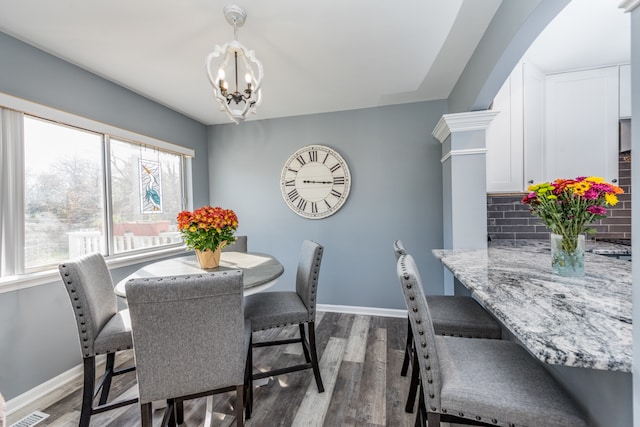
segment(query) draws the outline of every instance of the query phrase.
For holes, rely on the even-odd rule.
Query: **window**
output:
[[[24,250],[25,270],[51,265],[72,256],[85,252],[85,249],[104,252],[104,245],[80,248],[74,236],[95,233],[96,237],[103,236],[105,228],[103,148],[103,139],[101,135],[30,117],[24,116],[24,184],[25,215],[24,224]]]
[[[176,223],[177,214],[182,210],[182,156],[152,148],[111,138],[110,146],[113,238],[112,253],[118,253],[145,247],[182,242]]]
[[[184,171],[192,150],[96,123],[96,129],[90,126],[93,122],[84,120],[81,127],[0,108],[0,240],[0,277],[50,269],[65,259],[97,251],[109,256],[122,256],[133,253],[146,252],[183,244],[176,225],[176,215],[186,207]]]

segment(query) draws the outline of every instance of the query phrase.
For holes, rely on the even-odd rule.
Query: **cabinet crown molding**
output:
[[[482,111],[477,111],[449,114],[444,114],[439,121],[433,131],[432,134],[442,143],[448,138],[451,133],[468,131],[485,130],[489,125],[493,119],[499,112],[495,111],[484,110]]]
[[[619,8],[625,9],[625,12],[630,12],[632,11],[639,6],[640,6],[640,0],[624,0],[620,3]]]

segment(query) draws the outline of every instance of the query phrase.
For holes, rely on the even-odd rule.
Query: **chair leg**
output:
[[[167,406],[164,413],[163,418],[161,422],[161,427],[176,427],[177,407],[176,405],[177,401],[176,399],[167,399]]]
[[[324,388],[321,377],[320,373],[319,364],[316,347],[315,336],[315,331],[314,322],[308,322],[309,341],[311,354],[311,362],[317,386],[319,393],[324,392]]]
[[[428,417],[431,416],[427,412],[425,401],[424,391],[422,387],[420,387],[419,400],[416,421],[416,427],[426,427],[429,420]],[[428,424],[431,427],[435,426],[440,427],[439,417],[438,413],[438,418],[437,422],[433,422]]]
[[[405,408],[405,412],[409,413],[413,412],[414,405],[417,392],[419,385],[419,367],[417,361],[417,355],[415,354],[415,350],[412,350],[413,353],[412,358],[412,368],[410,385],[406,403]]]
[[[94,395],[95,377],[95,356],[84,358],[84,378],[83,393],[81,413],[79,424],[79,427],[88,427],[90,423],[90,420]]]
[[[241,427],[244,425],[244,421],[243,417],[244,413],[244,398],[243,400],[245,389],[244,391],[244,386],[238,385],[240,386],[236,386],[236,426]]]
[[[405,346],[405,350],[403,363],[401,371],[401,376],[406,376],[408,370],[409,364],[411,357],[411,349],[413,345],[413,334],[409,318],[407,318],[407,334]]]
[[[427,415],[427,423],[429,427],[439,427],[440,425],[440,414],[436,413],[429,412]]]
[[[143,404],[140,405],[141,415],[141,427],[152,427],[152,420],[153,422],[152,413],[152,405],[149,401],[149,403]]]
[[[175,401],[175,421],[178,425],[183,424],[184,420],[184,405],[183,400],[177,399]]]
[[[299,327],[299,329],[303,351],[305,358],[306,362],[309,363],[311,362],[309,351],[306,344],[307,343],[304,324],[300,322]]]
[[[115,362],[115,353],[108,353],[106,358],[106,362],[105,371],[102,383],[102,388],[100,397],[99,402],[100,405],[104,405],[107,402],[113,375]]]
[[[253,386],[252,371],[253,367],[252,352],[252,335],[249,342],[247,358],[245,369],[245,388],[244,392],[246,393],[245,404],[245,417],[248,421],[251,417],[253,400]]]

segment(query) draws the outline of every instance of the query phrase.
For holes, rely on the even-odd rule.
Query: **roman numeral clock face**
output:
[[[283,198],[290,209],[300,216],[312,219],[319,219],[327,217],[335,213],[345,202],[348,196],[351,182],[348,166],[342,157],[335,151],[329,147],[318,145],[311,145],[302,148],[295,152],[286,162],[282,171],[280,185]]]

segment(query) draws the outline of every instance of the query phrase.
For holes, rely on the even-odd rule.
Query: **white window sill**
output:
[[[54,269],[14,276],[9,276],[0,278],[0,294],[4,293],[55,282],[60,280],[58,269]],[[151,261],[169,256],[185,254],[186,248],[184,245],[175,247],[165,248],[150,252],[146,252],[107,258],[107,264],[110,269],[118,268],[145,262]]]

